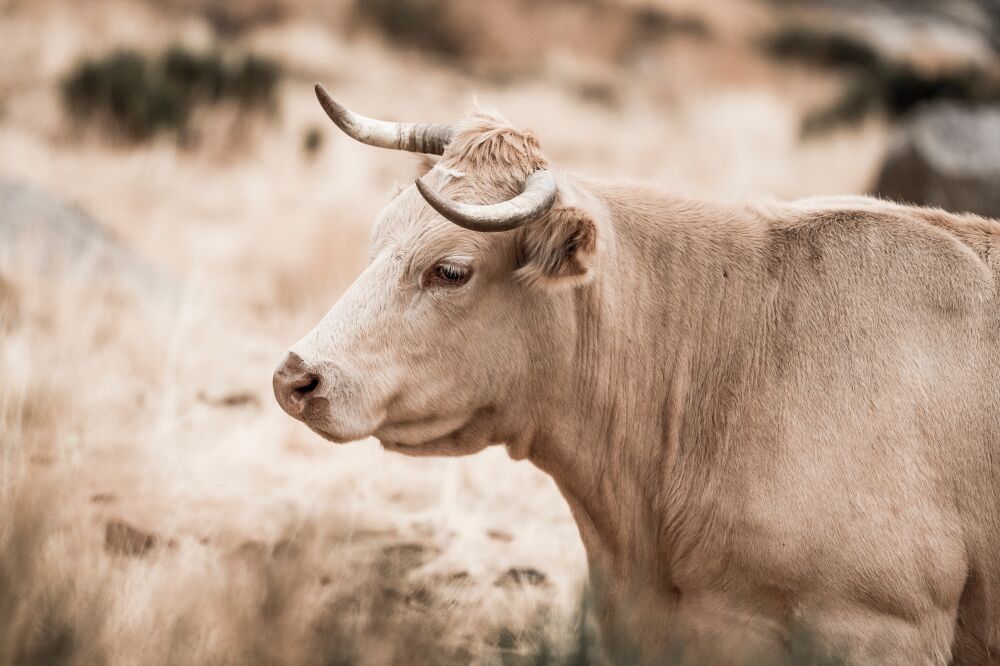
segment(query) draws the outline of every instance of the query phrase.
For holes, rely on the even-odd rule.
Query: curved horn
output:
[[[480,205],[460,203],[448,200],[433,190],[421,179],[417,179],[416,187],[429,205],[444,217],[459,226],[473,231],[496,232],[514,229],[547,212],[554,204],[557,192],[557,184],[554,176],[548,170],[537,170],[526,178],[522,193],[507,201],[494,204]]]
[[[447,125],[388,122],[369,118],[352,112],[336,102],[322,84],[316,83],[315,90],[318,100],[325,111],[335,124],[349,136],[360,142],[373,146],[421,153],[441,155],[454,134],[454,129]]]

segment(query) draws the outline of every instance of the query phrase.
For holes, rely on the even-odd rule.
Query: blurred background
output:
[[[338,100],[364,114],[394,120],[453,122],[478,103],[533,129],[558,167],[607,177],[654,180],[667,188],[725,199],[876,193],[892,198],[1000,217],[1000,3],[990,0],[133,0],[0,0],[0,522],[0,664],[170,664],[599,663],[599,648],[586,612],[585,559],[575,526],[553,484],[527,463],[513,463],[501,449],[464,459],[418,460],[383,453],[374,441],[334,447],[283,414],[271,398],[270,373],[287,348],[313,326],[365,264],[370,222],[396,189],[412,183],[420,164],[412,155],[361,146],[335,130],[315,102],[311,85],[322,80]]]

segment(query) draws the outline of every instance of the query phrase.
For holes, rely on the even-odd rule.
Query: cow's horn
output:
[[[417,179],[416,186],[422,196],[438,213],[457,225],[475,231],[496,232],[514,229],[542,215],[552,207],[556,199],[557,187],[555,177],[548,170],[537,170],[526,178],[522,193],[507,201],[493,204],[480,205],[460,203],[446,199],[432,189],[421,179]]]
[[[352,112],[335,101],[321,83],[316,83],[315,90],[318,100],[327,114],[339,128],[351,137],[363,143],[374,146],[420,153],[441,155],[454,134],[454,129],[447,125],[388,122],[369,118]]]

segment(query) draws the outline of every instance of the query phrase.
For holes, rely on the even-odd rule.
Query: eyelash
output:
[[[436,264],[429,269],[425,275],[423,282],[425,287],[436,285],[435,284],[448,287],[455,287],[460,286],[468,282],[472,274],[472,270],[466,267],[454,264],[441,262]]]

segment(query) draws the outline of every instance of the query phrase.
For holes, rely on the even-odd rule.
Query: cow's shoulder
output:
[[[901,322],[915,312],[932,310],[949,316],[978,313],[993,321],[997,315],[996,303],[1000,278],[1000,222],[969,215],[957,215],[934,209],[906,206],[864,197],[839,197],[827,199],[813,199],[785,204],[771,202],[757,214],[766,216],[767,237],[765,267],[770,280],[778,284],[776,293],[795,300],[798,307],[811,302],[820,313],[839,309],[863,317],[897,310]]]

